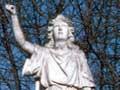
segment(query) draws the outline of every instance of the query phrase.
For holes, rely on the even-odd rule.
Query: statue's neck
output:
[[[55,48],[63,50],[68,49],[67,42],[68,41],[58,41],[56,42],[55,43]]]
[[[70,52],[68,46],[67,41],[59,41],[55,42],[55,44],[54,49],[51,50],[52,52],[58,55],[63,56],[69,53]]]

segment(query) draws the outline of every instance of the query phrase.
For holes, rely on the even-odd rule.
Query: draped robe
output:
[[[46,90],[77,90],[84,87],[95,87],[94,81],[88,65],[87,62],[87,60],[82,50],[78,50],[72,49],[69,50],[63,54],[59,54],[55,49],[42,47],[38,46],[35,46],[35,48],[34,52],[31,57],[32,58],[28,58],[25,62],[22,73],[24,74],[22,75],[32,75],[36,78],[40,78],[40,82],[45,88],[46,86]],[[70,87],[70,89],[66,89],[64,88]],[[60,85],[60,89],[59,87]]]

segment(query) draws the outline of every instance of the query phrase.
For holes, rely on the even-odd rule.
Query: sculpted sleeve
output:
[[[23,65],[22,75],[32,75],[37,78],[38,77],[40,77],[42,66],[43,62],[44,63],[43,57],[44,49],[43,51],[44,48],[37,45],[35,45],[34,52],[31,57],[26,59],[24,66]]]
[[[81,51],[80,54],[81,70],[80,69],[81,75],[81,87],[84,87],[82,88],[87,87],[95,87],[95,85],[93,77],[87,62],[87,60],[83,51]]]

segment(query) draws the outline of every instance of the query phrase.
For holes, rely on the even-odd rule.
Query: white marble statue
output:
[[[23,69],[23,75],[33,75],[33,77],[38,79],[36,82],[36,90],[40,90],[39,84],[45,87],[45,90],[95,90],[95,84],[86,59],[85,55],[82,50],[80,50],[77,46],[73,44],[74,38],[73,34],[72,34],[74,31],[74,29],[71,24],[71,21],[66,18],[62,15],[59,15],[54,19],[50,22],[51,26],[48,26],[48,32],[49,30],[48,36],[50,40],[45,46],[46,47],[43,47],[39,45],[30,43],[30,42],[25,40],[23,33],[20,27],[16,12],[16,10],[15,6],[11,5],[6,5],[7,10],[11,13],[13,29],[14,31],[15,37],[17,41],[23,49],[31,53],[31,58],[26,59]]]

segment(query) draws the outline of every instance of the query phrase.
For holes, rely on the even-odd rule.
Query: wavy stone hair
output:
[[[74,27],[72,26],[72,22],[67,18],[62,15],[58,15],[57,17],[49,22],[48,29],[48,37],[49,41],[48,44],[47,42],[45,46],[49,48],[49,47],[53,48],[54,46],[54,39],[53,32],[55,23],[59,22],[60,21],[67,23],[69,27],[68,26],[69,33],[68,37],[67,44],[69,48],[76,48],[77,46],[73,44],[74,40],[74,34],[73,36],[74,31]]]

